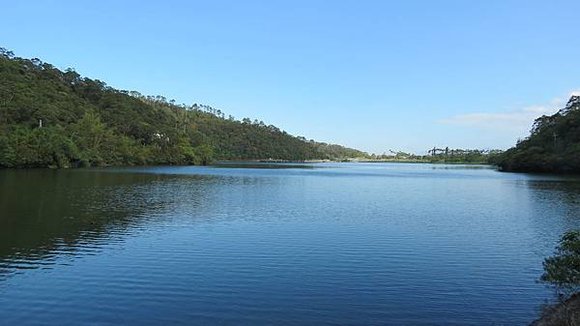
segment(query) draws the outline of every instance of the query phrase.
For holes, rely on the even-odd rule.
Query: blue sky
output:
[[[314,0],[262,1],[111,1],[0,1],[0,45],[23,57],[37,57],[60,68],[74,67],[81,75],[99,79],[116,88],[139,91],[144,94],[163,95],[180,103],[205,103],[240,118],[251,117],[276,125],[293,134],[381,153],[391,149],[422,153],[434,146],[470,148],[507,148],[526,135],[535,116],[555,111],[574,92],[580,90],[580,1],[512,1],[508,0],[470,1],[318,1]]]

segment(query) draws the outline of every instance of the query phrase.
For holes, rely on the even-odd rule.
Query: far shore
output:
[[[338,159],[334,160],[326,159],[302,160],[290,160],[268,159],[250,159],[228,160],[217,160],[204,165],[210,166],[224,164],[234,164],[238,163],[242,164],[246,163],[261,164],[303,164],[326,163],[397,163],[420,164],[451,165],[481,165],[492,166],[494,165],[486,162],[450,162],[440,161],[418,160],[375,159],[350,159]],[[50,169],[54,170],[63,169],[102,168],[142,167],[146,167],[174,165],[174,164],[155,164],[157,165],[108,165],[86,166],[67,166],[63,167],[51,166],[17,166],[8,168],[4,167],[0,167],[0,170],[21,169]],[[175,164],[175,166],[188,166],[186,165]]]
[[[450,164],[473,165],[493,165],[487,162],[474,162],[460,161],[452,162],[423,160],[419,159],[415,160],[393,159],[378,159],[356,158],[346,158],[348,159],[328,160],[330,159],[310,160],[283,160],[269,159],[247,160],[232,160],[230,161],[226,160],[217,162],[248,162],[271,163],[341,163],[409,163],[432,164]]]

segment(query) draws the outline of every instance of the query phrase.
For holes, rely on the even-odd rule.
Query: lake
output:
[[[44,324],[65,325],[92,324],[213,324],[294,325],[299,324],[526,325],[537,317],[541,305],[554,299],[553,291],[537,281],[542,272],[542,259],[551,254],[562,232],[580,227],[580,179],[571,177],[501,173],[485,166],[360,163],[324,163],[316,164],[227,164],[211,167],[146,167],[66,170],[0,170],[0,325]]]

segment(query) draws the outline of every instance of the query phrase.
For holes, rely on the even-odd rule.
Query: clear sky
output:
[[[74,67],[81,75],[102,80],[116,88],[139,91],[148,95],[163,95],[180,103],[201,103],[211,105],[237,118],[252,117],[276,125],[293,134],[381,153],[391,149],[422,153],[434,146],[470,148],[507,148],[526,135],[535,116],[555,111],[574,92],[580,90],[580,1],[487,0],[483,1],[363,1],[270,0],[256,1],[146,1],[110,0],[88,1],[26,1],[0,0],[0,45],[23,57],[37,57],[60,68]]]

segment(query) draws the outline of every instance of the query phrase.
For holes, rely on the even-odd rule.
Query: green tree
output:
[[[529,137],[517,143],[516,146],[495,158],[494,161],[503,171],[534,172],[575,173],[580,173],[580,96],[572,96],[565,107],[552,116],[542,116],[535,120]]]
[[[75,143],[78,147],[80,152],[80,158],[85,164],[96,165],[100,165],[105,162],[103,155],[103,148],[105,143],[110,140],[113,136],[96,113],[89,111],[88,110],[80,120],[73,124],[70,128],[72,132],[71,136]]]
[[[554,286],[558,295],[559,303],[545,306],[541,318],[533,325],[580,325],[580,295],[578,291],[580,288],[580,231],[576,230],[567,232],[562,236],[554,254],[543,262],[544,272],[540,279],[544,282]]]
[[[206,165],[213,161],[214,157],[214,153],[213,149],[210,145],[206,144],[202,144],[197,146],[192,150],[195,154],[195,159],[194,163],[200,165]]]
[[[556,248],[554,255],[546,259],[543,264],[544,268],[544,272],[541,277],[541,281],[554,285],[558,290],[570,293],[576,291],[580,288],[580,231],[570,231],[565,233],[560,240],[559,244]]]
[[[0,134],[0,167],[57,167],[99,165],[172,164],[209,164],[213,160],[252,159],[264,159],[299,160],[354,157],[363,157],[366,153],[336,145],[308,141],[303,137],[295,137],[274,126],[269,126],[259,120],[226,118],[222,110],[205,105],[180,105],[162,96],[144,96],[137,92],[112,89],[103,82],[81,76],[72,69],[61,71],[53,66],[38,59],[26,59],[17,57],[5,49],[0,49]],[[40,129],[39,120],[43,122]]]

